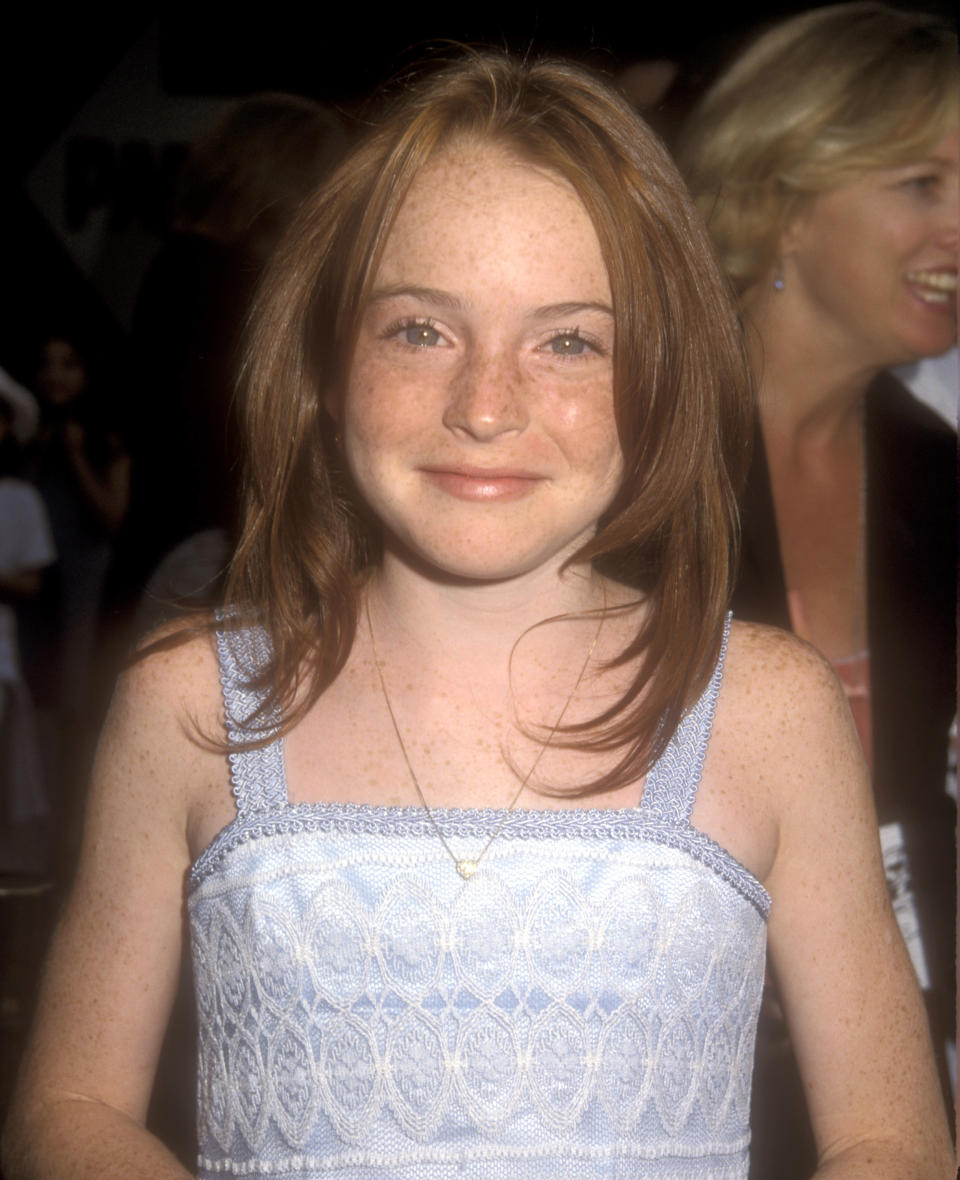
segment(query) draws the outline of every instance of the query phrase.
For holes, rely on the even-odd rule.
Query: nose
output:
[[[507,433],[523,431],[529,420],[528,397],[525,380],[516,361],[502,351],[486,352],[476,348],[469,351],[451,378],[443,419],[444,425],[456,433],[481,441],[488,441]]]

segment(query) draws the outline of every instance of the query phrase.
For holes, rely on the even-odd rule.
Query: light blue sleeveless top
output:
[[[666,1180],[747,1177],[749,1102],[756,1022],[763,982],[768,895],[754,876],[689,822],[721,681],[723,653],[710,683],[650,773],[637,810],[513,811],[471,880],[462,880],[422,808],[287,803],[282,741],[230,755],[237,816],[198,858],[190,873],[188,901],[199,1023],[199,1176],[382,1178],[393,1180],[570,1180],[640,1176]],[[240,741],[258,698],[245,685],[268,651],[265,636],[252,630],[218,636],[230,741]],[[475,857],[504,815],[500,810],[438,809],[436,819],[457,856]]]

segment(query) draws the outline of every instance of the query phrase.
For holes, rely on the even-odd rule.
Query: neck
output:
[[[772,282],[763,281],[747,292],[743,302],[749,351],[758,383],[758,401],[765,432],[815,445],[835,445],[859,434],[864,394],[872,381],[885,366],[860,354],[836,324],[819,322],[787,285],[781,293],[774,290]]]
[[[451,659],[464,668],[493,664],[503,667],[519,637],[542,620],[562,615],[576,615],[602,608],[607,597],[604,580],[590,568],[574,567],[562,572],[557,568],[540,569],[511,579],[491,582],[434,578],[388,552],[369,582],[368,592],[378,633],[392,632],[399,642],[413,642],[424,654],[433,653],[441,657],[449,670]],[[576,634],[573,639],[582,646],[582,637]]]

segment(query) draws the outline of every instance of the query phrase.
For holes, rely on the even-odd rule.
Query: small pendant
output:
[[[456,861],[456,868],[461,877],[468,881],[477,871],[479,866],[477,861],[469,859]]]

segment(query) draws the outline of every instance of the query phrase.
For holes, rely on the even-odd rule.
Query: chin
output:
[[[957,343],[956,316],[956,307],[952,305],[950,314],[942,313],[939,325],[918,325],[914,331],[904,331],[899,338],[905,350],[909,352],[912,361],[938,356],[946,352]]]
[[[893,367],[916,364],[924,360],[940,357],[951,350],[957,344],[957,340],[954,336],[948,340],[943,340],[936,342],[915,343],[914,347],[905,346],[901,354],[897,359],[887,362],[887,367]]]
[[[415,562],[424,573],[433,580],[455,584],[502,583],[521,578],[548,565],[555,565],[558,570],[563,562],[537,559],[510,559],[501,554],[486,559],[480,554],[454,556],[444,555],[433,558],[427,555],[415,557]]]
[[[564,562],[588,540],[588,534],[577,536],[573,543],[557,548],[532,549],[528,547],[518,548],[506,543],[498,544],[496,538],[487,538],[483,542],[457,545],[432,544],[396,539],[387,547],[406,565],[432,580],[456,584],[501,583],[524,577],[537,571],[552,568],[559,572]]]

